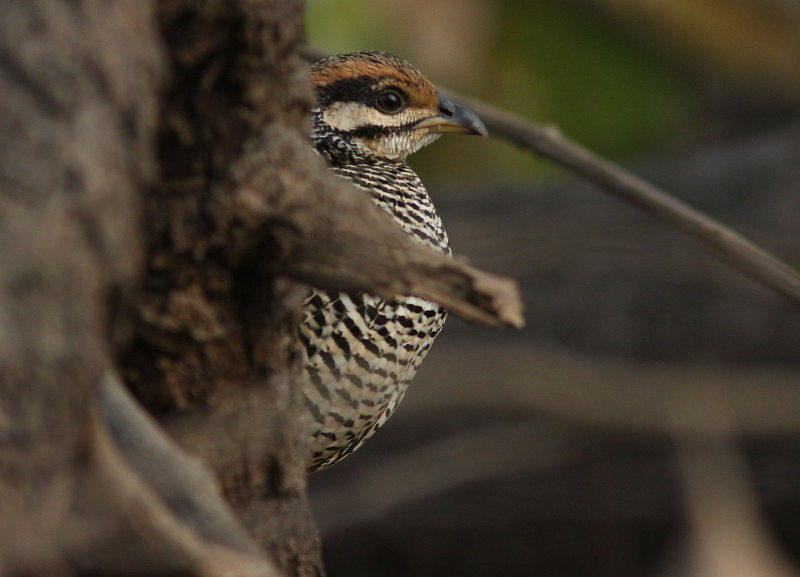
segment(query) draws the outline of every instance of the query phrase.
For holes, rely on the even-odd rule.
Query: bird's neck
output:
[[[328,162],[332,171],[369,193],[376,204],[388,212],[405,231],[420,242],[450,255],[447,235],[426,188],[419,177],[404,160],[395,160],[379,157],[366,151],[344,135],[338,133],[322,121],[320,113],[316,110],[312,132],[312,141],[317,152]]]
[[[424,185],[419,177],[405,162],[377,159],[371,161],[331,166],[332,171],[352,182],[359,188],[369,193],[376,204],[388,212],[393,218],[407,233],[420,242],[444,253],[450,254],[448,238],[440,218]]]
[[[375,157],[347,136],[331,128],[322,118],[322,112],[316,108],[313,112],[313,120],[311,136],[313,147],[332,166],[371,162]]]

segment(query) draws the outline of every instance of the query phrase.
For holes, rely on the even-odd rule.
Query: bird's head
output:
[[[480,134],[486,136],[487,131],[482,121],[470,110],[437,93],[435,87],[415,68],[403,60],[385,52],[363,51],[328,57],[314,64],[311,70],[312,83],[318,97],[318,106],[314,110],[314,125],[313,138],[319,151],[332,159],[344,156],[353,159],[376,157],[394,160],[400,160],[434,141],[444,133]]]

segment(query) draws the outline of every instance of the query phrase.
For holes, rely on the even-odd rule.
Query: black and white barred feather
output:
[[[404,160],[407,155],[438,138],[443,132],[486,133],[476,115],[444,99],[416,69],[398,58],[381,52],[361,52],[324,59],[311,69],[320,104],[313,112],[312,143],[334,172],[371,196],[413,239],[449,255],[448,237],[424,184]],[[309,472],[327,467],[358,449],[393,413],[446,320],[446,312],[440,305],[413,296],[385,300],[365,293],[347,294],[313,289],[305,302],[299,335],[305,354],[306,383],[303,388],[304,402],[310,416],[311,432]]]

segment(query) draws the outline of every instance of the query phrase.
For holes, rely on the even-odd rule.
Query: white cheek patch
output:
[[[409,133],[397,134],[375,139],[368,139],[360,138],[355,141],[362,147],[370,151],[378,156],[395,160],[403,160],[407,156],[414,153],[421,148],[437,140],[442,134],[432,134],[424,135],[417,133],[411,132]]]
[[[403,160],[408,154],[407,150],[413,147],[410,134],[402,134],[400,135],[393,135],[386,137],[374,139],[368,139],[362,138],[356,139],[356,142],[365,149],[380,157],[395,160]]]
[[[379,126],[390,127],[401,126],[418,119],[422,119],[425,114],[412,109],[393,115],[383,113],[372,107],[362,103],[354,102],[336,102],[327,107],[323,114],[323,121],[330,126],[341,131],[349,131],[366,126]]]
[[[333,128],[343,131],[348,131],[353,130],[365,124],[364,120],[366,116],[370,115],[370,111],[375,112],[372,108],[360,103],[352,102],[337,102],[326,108],[323,114],[323,121]]]

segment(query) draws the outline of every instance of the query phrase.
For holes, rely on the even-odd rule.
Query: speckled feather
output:
[[[303,391],[306,405],[313,419],[311,471],[326,467],[355,451],[387,420],[399,403],[445,321],[446,313],[440,305],[415,297],[405,297],[387,301],[370,295],[337,293],[313,290],[304,305],[300,336],[305,349],[308,382]],[[393,163],[397,165],[342,167],[334,170],[371,193],[376,203],[389,211],[403,228],[420,241],[448,252],[446,234],[423,185],[407,165]]]
[[[388,419],[399,403],[445,321],[446,312],[440,305],[415,297],[402,297],[389,301],[365,294],[350,294],[312,290],[305,303],[299,333],[305,354],[306,383],[303,389],[304,400],[312,421],[309,472],[327,467],[356,450]],[[434,140],[439,135],[430,135],[414,141],[399,128],[369,125],[369,130],[361,129],[359,134],[368,132],[384,140],[379,143],[356,138],[352,125],[376,117],[375,113],[364,108],[360,101],[363,93],[391,83],[402,86],[410,101],[409,105],[431,114],[437,107],[435,89],[418,71],[403,61],[385,53],[364,52],[332,57],[312,67],[312,79],[321,103],[314,111],[312,138],[316,150],[329,162],[332,171],[368,193],[376,204],[388,212],[411,237],[440,251],[450,254],[446,232],[422,181],[405,162],[405,155]],[[329,110],[353,101],[352,110],[334,117]],[[332,118],[347,125],[348,130],[329,125]],[[384,150],[391,150],[393,158],[382,156]]]

